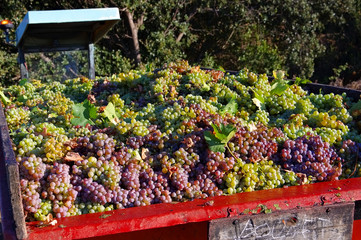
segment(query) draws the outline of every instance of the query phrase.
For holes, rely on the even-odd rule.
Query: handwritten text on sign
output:
[[[354,208],[354,203],[349,203],[318,207],[314,207],[306,209],[288,210],[269,214],[245,215],[235,218],[218,219],[210,222],[209,229],[209,240],[230,240],[253,239],[277,239],[281,240],[288,239],[296,240],[301,239],[335,239],[351,239],[352,233],[353,216]]]

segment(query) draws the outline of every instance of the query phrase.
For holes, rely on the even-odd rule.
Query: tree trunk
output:
[[[131,31],[134,49],[134,56],[135,64],[138,66],[141,62],[140,46],[139,45],[138,32],[139,28],[143,23],[144,15],[140,15],[142,16],[136,21],[138,22],[134,22],[133,15],[128,9],[125,9],[125,12],[129,22],[129,24]]]

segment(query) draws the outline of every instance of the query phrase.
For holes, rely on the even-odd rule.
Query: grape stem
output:
[[[230,149],[227,142],[226,144],[225,144],[225,145],[228,150],[233,157],[239,162],[241,162],[241,160],[233,154],[233,153]]]

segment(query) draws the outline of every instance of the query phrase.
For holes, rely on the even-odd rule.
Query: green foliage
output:
[[[71,123],[74,125],[86,126],[88,124],[93,124],[95,123],[91,120],[94,119],[97,117],[97,111],[96,107],[87,100],[86,99],[83,103],[75,104],[72,106],[74,118],[71,119]]]
[[[100,46],[95,48],[95,67],[96,75],[99,76],[107,76],[112,74],[116,74],[122,72],[126,72],[133,68],[134,67],[132,63],[131,64],[131,60],[123,56],[121,51],[118,49],[112,49],[110,50],[103,46]]]
[[[221,124],[218,126],[212,123],[213,130],[213,134],[209,131],[205,131],[204,134],[205,139],[207,142],[211,151],[218,152],[225,152],[225,148],[230,139],[233,137],[236,132],[236,128],[230,124],[228,125]]]
[[[313,82],[308,79],[304,79],[299,77],[296,77],[294,84],[297,85],[301,85],[309,83],[311,83]]]
[[[279,70],[277,71],[273,71],[273,75],[275,79],[274,80],[272,83],[271,88],[271,94],[275,94],[279,96],[283,94],[288,88],[289,86],[289,82],[284,79],[285,74],[284,71]]]
[[[226,113],[230,113],[229,114],[234,116],[237,113],[238,109],[238,105],[235,99],[236,98],[232,98],[229,102],[229,103],[222,107],[220,111],[220,114],[223,115]]]
[[[263,95],[263,91],[258,89],[259,90],[255,89],[253,90],[254,96],[254,98],[252,100],[255,105],[261,110],[264,110],[265,108],[265,99]]]
[[[361,19],[359,1],[351,0],[337,0],[333,1],[321,0],[274,0],[270,1],[254,0],[242,1],[238,0],[204,1],[191,0],[181,1],[158,0],[140,1],[121,1],[117,0],[91,1],[20,1],[10,0],[3,3],[0,12],[1,18],[11,19],[17,27],[27,11],[32,10],[65,9],[107,7],[119,7],[121,19],[96,46],[95,59],[97,76],[103,76],[126,71],[137,67],[152,66],[157,69],[165,62],[175,61],[182,58],[187,59],[190,63],[212,68],[222,66],[228,70],[246,68],[261,73],[271,74],[274,69],[285,69],[291,78],[296,75],[304,78],[326,82],[335,74],[333,69],[349,64],[340,77],[348,77],[355,80],[361,76],[361,66],[359,54],[361,50]],[[40,71],[30,77],[41,79],[55,76],[61,79],[75,77],[63,70],[70,60],[65,58],[58,59],[62,64],[54,67],[52,62],[37,57],[28,61],[30,70],[36,67]],[[19,78],[19,69],[16,62],[16,54],[10,52],[2,41],[0,45],[0,82],[4,84]],[[86,75],[87,57],[81,57],[82,69],[78,69],[79,74]],[[15,29],[9,33],[15,40]]]
[[[119,117],[116,112],[115,108],[112,102],[109,102],[106,108],[104,109],[104,113],[105,115],[112,124],[116,125],[119,121]]]
[[[0,85],[10,85],[14,83],[14,81],[17,77],[17,76],[19,69],[18,64],[16,59],[16,55],[0,49]]]
[[[9,105],[7,104],[11,103],[10,99],[7,97],[5,95],[2,90],[1,92],[0,90],[0,96],[1,100],[4,105]]]

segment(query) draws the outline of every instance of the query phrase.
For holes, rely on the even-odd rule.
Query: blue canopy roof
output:
[[[101,39],[120,19],[118,8],[95,8],[91,9],[54,10],[38,11],[29,11],[26,15],[16,31],[16,43],[17,47],[21,48],[23,52],[39,52],[68,50],[87,49],[90,43],[95,43]]]

